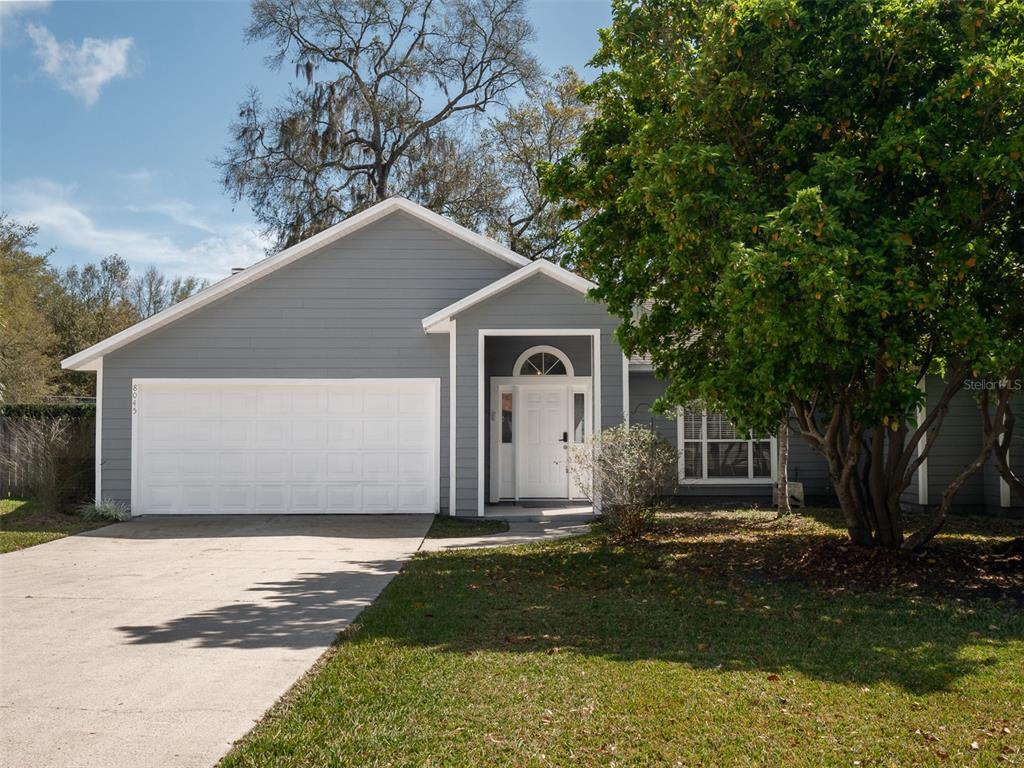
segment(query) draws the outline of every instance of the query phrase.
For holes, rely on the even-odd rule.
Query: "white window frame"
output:
[[[750,436],[746,438],[720,439],[709,440],[707,436],[707,410],[701,410],[702,418],[702,436],[699,440],[685,437],[684,413],[685,409],[680,409],[677,414],[677,448],[678,452],[677,477],[679,485],[772,485],[776,482],[778,454],[777,438],[769,436],[770,448],[770,477],[754,477],[753,442],[764,442]],[[748,477],[708,478],[708,442],[743,442],[747,443],[748,467]],[[702,446],[702,478],[687,478],[684,473],[685,465],[684,442],[699,442]],[[690,410],[696,413],[696,408]]]
[[[537,345],[527,349],[518,356],[513,368],[513,377],[536,378],[538,374],[522,373],[522,368],[527,361],[536,354],[543,353],[551,355],[560,361],[564,366],[565,374],[539,374],[544,378],[550,378],[554,376],[566,376],[571,377],[575,375],[574,368],[570,359],[563,351],[552,345]]]

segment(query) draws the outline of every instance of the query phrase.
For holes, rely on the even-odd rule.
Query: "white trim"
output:
[[[591,282],[559,266],[542,259],[539,259],[487,285],[473,293],[430,315],[422,320],[422,325],[426,333],[442,332],[446,321],[469,308],[490,298],[512,287],[537,274],[543,274],[570,288],[585,294],[596,286]]]
[[[477,458],[477,483],[478,487],[477,498],[477,515],[483,517],[485,510],[484,497],[485,491],[484,484],[484,456],[485,422],[486,412],[484,392],[484,381],[485,377],[484,362],[486,331],[478,329],[477,367],[478,371],[476,396],[478,401]]]
[[[456,432],[457,358],[457,333],[456,322],[452,319],[449,330],[449,469],[449,503],[448,512],[449,516],[455,516],[457,508],[456,493],[457,482],[456,475],[456,455],[457,449]]]
[[[485,434],[484,430],[486,414],[484,391],[485,381],[484,360],[485,342],[486,336],[590,336],[592,340],[592,366],[591,375],[593,387],[593,397],[591,398],[593,434],[598,434],[601,429],[601,382],[600,329],[570,328],[519,328],[497,329],[478,329],[477,360],[477,418],[477,492],[478,516],[484,516],[486,495],[484,478],[485,450]]]
[[[751,437],[728,439],[724,438],[708,440],[707,435],[707,410],[702,410],[702,436],[700,440],[684,437],[685,431],[683,415],[686,409],[680,408],[676,416],[678,461],[677,470],[677,481],[679,485],[692,486],[754,486],[761,485],[768,486],[777,484],[778,470],[778,440],[773,435],[766,439],[770,442],[770,477],[753,477],[753,442],[765,442],[764,438],[759,439]],[[745,442],[747,446],[748,477],[727,478],[707,477],[708,467],[708,442]],[[685,463],[684,442],[700,442],[702,450],[702,478],[685,477],[683,473]]]
[[[480,235],[402,197],[392,197],[346,219],[328,229],[224,279],[171,307],[63,360],[61,364],[63,369],[88,370],[88,363],[227,295],[394,212],[401,211],[514,266],[521,267],[532,264],[529,260],[491,239]]]
[[[630,427],[630,384],[629,380],[630,372],[630,367],[629,358],[623,353],[622,376],[622,414],[624,426]]]
[[[919,465],[917,470],[918,498],[918,505],[925,506],[929,505],[929,490],[928,461],[927,456]],[[927,395],[926,378],[922,377],[917,386],[925,394],[925,401],[917,410],[917,425],[922,424],[927,415]],[[927,431],[921,438],[917,447],[917,454],[919,458],[926,449],[927,443]]]
[[[591,372],[593,379],[594,394],[593,413],[593,434],[600,434],[602,427],[601,409],[602,391],[602,382],[601,375],[602,369],[601,346],[601,329],[593,329],[592,334],[592,353]]]
[[[175,384],[181,386],[223,385],[227,384],[260,386],[265,385],[329,385],[343,383],[380,384],[409,383],[430,385],[434,401],[434,422],[437,441],[434,453],[433,489],[435,514],[440,513],[440,432],[441,416],[440,393],[441,379],[428,377],[352,378],[269,378],[247,377],[208,378],[196,377],[180,378],[170,377],[155,377],[151,378],[132,378],[131,383],[131,447],[130,490],[132,515],[141,514],[136,512],[141,501],[138,472],[139,462],[139,416],[145,385]]]
[[[493,504],[502,500],[501,491],[502,478],[500,456],[501,444],[501,418],[496,418],[500,412],[500,396],[509,391],[513,396],[514,419],[518,417],[521,406],[517,397],[521,389],[536,386],[564,386],[567,394],[567,429],[572,435],[572,422],[574,415],[573,395],[583,393],[585,400],[585,406],[589,406],[593,395],[593,378],[589,376],[559,375],[548,376],[493,376],[489,377],[490,409],[487,420],[490,425],[489,452],[490,456],[489,467],[490,471],[487,498]],[[517,422],[513,429],[513,497],[517,502],[520,497],[518,463],[518,439],[522,432],[522,426]],[[589,437],[592,429],[592,409],[587,408],[584,415],[584,434]],[[572,495],[572,483],[569,479],[566,499],[575,500],[584,497]]]
[[[1011,488],[1008,482],[999,471],[998,467],[996,467],[999,477],[1000,503],[1000,508],[1009,508],[1011,505]],[[1010,462],[1010,451],[1007,447],[1006,457],[1007,465],[1012,466]],[[1007,437],[1004,432],[1000,438],[1000,446]],[[1003,421],[1005,425],[1006,416],[1004,413]]]
[[[133,378],[131,382],[130,398],[131,418],[130,481],[130,509],[132,517],[138,514],[136,510],[140,509],[141,496],[139,486],[138,472],[139,462],[139,426],[138,421],[140,393],[139,381]]]
[[[103,358],[98,358],[96,372],[95,428],[94,469],[95,473],[94,482],[94,499],[97,504],[102,503],[102,457],[103,451],[102,446],[103,396],[104,379],[103,374]]]
[[[514,364],[512,370],[514,377],[528,377],[533,374],[521,374],[520,371],[524,363],[532,356],[539,353],[545,353],[553,355],[561,361],[566,371],[566,375],[571,377],[575,375],[574,368],[570,359],[563,351],[552,345],[537,345],[529,348],[519,355]],[[549,378],[547,375],[540,378]]]

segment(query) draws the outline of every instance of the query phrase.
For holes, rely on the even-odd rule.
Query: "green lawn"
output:
[[[791,563],[802,551],[842,537],[830,512],[775,523],[767,512],[690,513],[668,516],[649,540],[633,550],[616,546],[598,534],[523,547],[418,555],[316,666],[224,760],[221,766],[776,766],[1024,765],[1024,594],[1018,572],[1001,582],[1009,600],[943,595],[945,581],[908,588],[845,589],[815,583]],[[916,567],[977,556],[979,549],[1020,532],[1020,524],[959,522],[938,549],[919,558]]]
[[[22,499],[0,499],[0,554],[29,547],[64,537],[76,533],[110,524],[106,521],[86,522],[76,514],[47,513],[39,509],[33,502]]]

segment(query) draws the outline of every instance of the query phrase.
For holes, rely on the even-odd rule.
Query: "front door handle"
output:
[[[563,432],[563,435],[559,442],[568,443],[568,432]]]

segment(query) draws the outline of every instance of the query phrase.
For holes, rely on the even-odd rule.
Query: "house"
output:
[[[627,360],[614,337],[619,320],[586,296],[592,284],[549,261],[531,261],[404,198],[392,198],[219,282],[192,297],[63,361],[64,368],[97,373],[96,496],[130,503],[133,514],[228,513],[439,513],[480,516],[493,504],[531,499],[571,501],[580,497],[565,470],[565,446],[616,423],[649,420],[680,449],[680,496],[769,502],[777,468],[775,440],[748,440],[715,414],[685,413],[674,419],[649,414],[662,386],[644,362]],[[802,482],[809,499],[829,497],[829,483],[824,461],[800,440],[792,441],[791,478]]]

